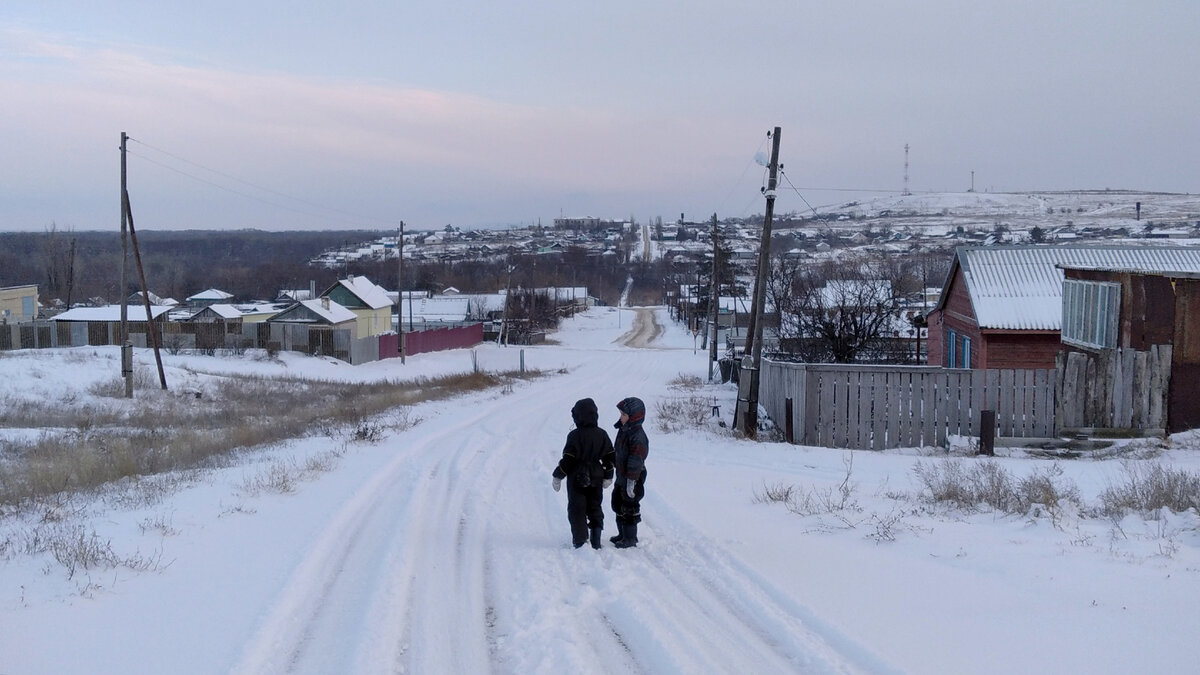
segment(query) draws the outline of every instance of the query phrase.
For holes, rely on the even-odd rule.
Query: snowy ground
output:
[[[647,672],[652,673],[902,672],[925,673],[1195,672],[1195,643],[1200,634],[1200,538],[1196,513],[1115,522],[1067,511],[1016,516],[958,512],[920,503],[912,467],[919,462],[978,462],[926,448],[876,454],[747,442],[715,426],[667,434],[655,425],[660,404],[691,396],[715,397],[727,422],[736,392],[728,385],[705,386],[697,395],[669,385],[681,375],[707,377],[707,365],[693,338],[656,311],[665,330],[647,349],[624,346],[635,312],[605,308],[568,320],[552,344],[523,350],[525,364],[550,374],[502,389],[416,407],[410,427],[371,444],[315,437],[247,455],[234,466],[189,475],[161,500],[93,500],[76,504],[75,516],[121,553],[155,561],[150,572],[111,567],[68,572],[51,558],[8,552],[0,561],[0,673],[317,673],[344,672],[473,673]],[[630,394],[647,400],[651,449],[640,546],[631,550],[570,548],[563,496],[549,484],[578,397],[596,398],[604,423],[616,420],[615,402]],[[300,356],[276,362],[246,358],[167,357],[171,386],[203,388],[208,372],[305,375],[327,379],[398,379],[483,367],[516,368],[522,350],[486,346],[354,367]],[[88,349],[14,354],[0,358],[0,395],[41,397],[49,403],[116,373],[115,352]],[[838,495],[842,483],[850,485],[846,508],[803,516],[758,498],[770,487],[793,485],[797,492]],[[246,488],[274,464],[330,455],[339,457],[285,494]],[[1121,460],[1059,462],[1088,505],[1123,472]],[[1153,460],[1200,470],[1192,439],[1182,438]],[[1051,463],[1013,450],[997,461],[1018,476]],[[0,542],[14,540],[35,524],[32,515],[0,521]]]

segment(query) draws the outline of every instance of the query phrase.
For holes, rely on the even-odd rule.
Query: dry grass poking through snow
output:
[[[15,506],[55,494],[88,489],[127,477],[146,476],[205,464],[236,450],[273,444],[318,433],[366,442],[379,439],[388,427],[401,427],[414,423],[405,411],[407,406],[498,386],[518,375],[511,373],[475,373],[403,382],[351,383],[293,378],[217,377],[203,392],[163,391],[148,383],[137,405],[129,405],[123,397],[123,384],[93,386],[93,394],[115,398],[112,402],[68,395],[49,406],[0,401],[0,427],[42,429],[40,437],[8,443],[0,464],[0,506]]]

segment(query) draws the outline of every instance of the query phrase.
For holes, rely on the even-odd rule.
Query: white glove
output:
[[[626,486],[626,494],[628,498],[632,500],[636,498],[635,493],[635,488],[636,484],[631,481],[627,481]]]
[[[602,483],[602,489],[608,489],[612,484],[613,480],[610,478],[608,479],[604,479]]]
[[[553,478],[552,486],[555,492],[560,491],[562,480],[563,479],[556,477]]]

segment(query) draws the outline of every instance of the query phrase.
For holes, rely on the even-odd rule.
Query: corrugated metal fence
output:
[[[792,424],[796,443],[816,446],[873,449],[944,445],[948,435],[978,436],[981,410],[996,410],[997,435],[1009,437],[1051,437],[1054,433],[1055,419],[1053,370],[975,370],[917,366],[882,366],[831,364],[803,364],[764,360],[760,376],[760,403],[781,428],[786,424],[786,399],[792,399]]]

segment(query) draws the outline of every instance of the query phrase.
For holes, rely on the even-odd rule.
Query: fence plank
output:
[[[888,426],[889,407],[892,403],[889,399],[888,382],[890,374],[886,372],[873,372],[872,377],[872,448],[881,450],[894,447],[891,437],[891,431]]]

